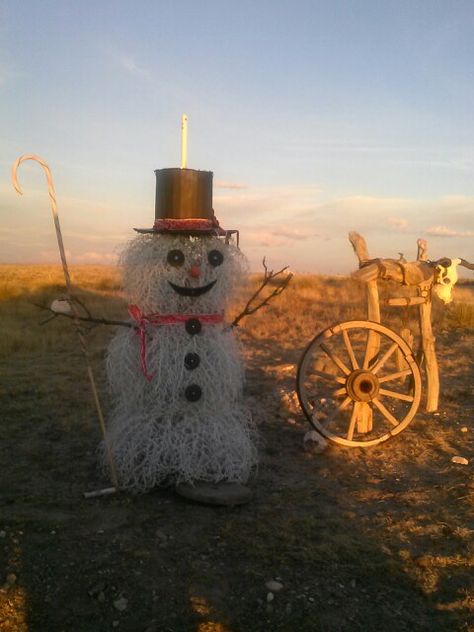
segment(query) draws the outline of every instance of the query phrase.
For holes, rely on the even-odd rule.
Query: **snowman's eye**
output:
[[[183,265],[185,259],[184,255],[182,251],[178,249],[174,249],[168,252],[167,259],[168,264],[175,267],[179,267]]]
[[[215,267],[216,267],[222,264],[224,259],[223,254],[218,250],[213,250],[208,253],[208,260],[211,265]]]

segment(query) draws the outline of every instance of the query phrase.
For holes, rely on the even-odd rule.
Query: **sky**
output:
[[[188,167],[214,171],[214,210],[223,228],[240,229],[241,248],[256,271],[264,255],[273,269],[288,264],[293,271],[347,275],[357,264],[346,234],[353,229],[365,235],[371,256],[416,258],[416,238],[427,239],[429,258],[460,257],[474,262],[474,2],[470,0],[231,0],[170,1],[76,0],[0,0],[0,263],[58,262],[59,258],[44,176],[38,163],[22,163],[17,175],[25,195],[18,197],[10,184],[11,165],[21,154],[37,154],[47,161],[53,173],[63,234],[70,263],[113,263],[123,244],[134,237],[133,227],[150,227],[154,221],[155,169],[180,166],[180,115],[188,114]]]

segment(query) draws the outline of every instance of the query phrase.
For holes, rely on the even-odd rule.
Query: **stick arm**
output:
[[[65,317],[74,320],[76,319],[85,322],[104,325],[115,326],[120,326],[130,328],[137,328],[133,324],[128,322],[95,317],[87,310],[88,314],[85,316],[76,315],[62,312],[58,312],[47,306],[35,303],[32,303],[35,307],[50,312],[51,316],[39,324],[45,324],[57,317]]]
[[[282,293],[286,288],[294,275],[289,271],[278,286],[264,298],[261,297],[262,290],[274,279],[284,274],[288,271],[288,265],[276,272],[269,271],[264,256],[262,263],[264,270],[264,274],[261,282],[258,288],[251,296],[242,310],[234,319],[230,325],[230,329],[236,327],[243,318],[254,313],[263,307],[269,304],[270,301]]]

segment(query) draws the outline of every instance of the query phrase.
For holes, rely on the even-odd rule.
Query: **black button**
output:
[[[185,396],[187,400],[191,402],[195,402],[199,400],[201,398],[202,394],[202,390],[200,386],[196,384],[192,384],[185,388]]]
[[[200,362],[200,358],[198,354],[192,352],[185,355],[184,362],[185,368],[189,370],[193,370],[197,368],[199,366]]]
[[[201,331],[202,327],[201,322],[197,319],[190,319],[185,322],[185,328],[187,332],[191,335],[199,334]]]

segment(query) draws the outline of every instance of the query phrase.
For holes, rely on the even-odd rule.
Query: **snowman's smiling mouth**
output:
[[[169,281],[168,282],[175,292],[182,296],[194,297],[198,297],[207,292],[214,286],[217,280],[215,280],[210,283],[204,286],[198,287],[187,287],[179,286]]]

